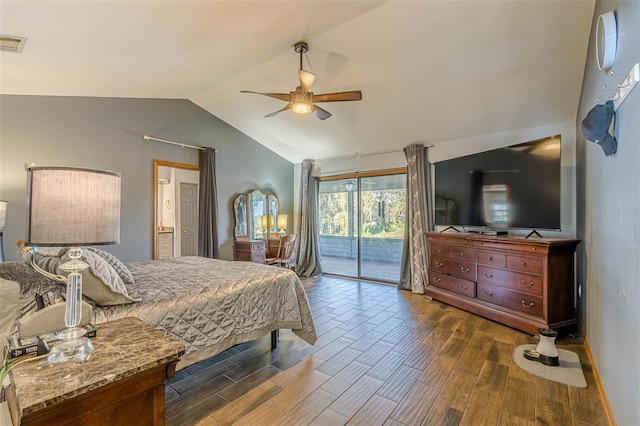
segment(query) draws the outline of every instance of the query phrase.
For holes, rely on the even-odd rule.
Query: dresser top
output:
[[[27,361],[12,368],[10,373],[19,410],[23,416],[43,408],[66,400],[157,366],[177,360],[184,354],[184,345],[167,337],[164,333],[136,318],[130,317],[96,325],[97,335],[91,339],[95,349],[89,359],[83,362],[67,362],[53,365],[49,365],[45,357]]]

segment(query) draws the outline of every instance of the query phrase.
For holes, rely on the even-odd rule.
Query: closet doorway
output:
[[[406,219],[406,168],[383,171],[326,177],[321,178],[319,186],[318,206],[319,244],[324,273],[392,283],[397,283],[400,277],[400,270]]]

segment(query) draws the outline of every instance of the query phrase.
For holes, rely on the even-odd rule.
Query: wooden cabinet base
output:
[[[266,259],[266,244],[264,240],[237,240],[234,245],[234,260],[239,261],[248,261],[258,263],[265,263]]]
[[[579,240],[557,239],[542,239],[528,240],[521,237],[501,237],[472,234],[450,234],[426,233],[429,250],[429,284],[426,289],[426,296],[533,335],[537,334],[539,328],[549,328],[559,331],[574,331],[576,327],[573,291],[574,252]]]
[[[25,426],[30,425],[100,425],[127,426],[132,424],[141,425],[164,425],[165,399],[164,381],[167,376],[167,365],[159,365],[151,369],[119,381],[104,386],[76,397],[48,407],[43,408],[22,418],[20,424]],[[8,397],[10,405],[12,403],[9,391]]]

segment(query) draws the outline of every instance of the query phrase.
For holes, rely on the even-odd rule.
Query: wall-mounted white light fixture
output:
[[[615,59],[617,43],[617,27],[615,13],[611,11],[599,16],[596,31],[596,55],[598,67],[599,69],[608,71],[613,65]]]

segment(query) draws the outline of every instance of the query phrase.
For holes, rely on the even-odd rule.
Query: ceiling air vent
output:
[[[5,35],[0,35],[0,51],[9,51],[19,53],[21,53],[27,40],[27,38],[15,36]]]

